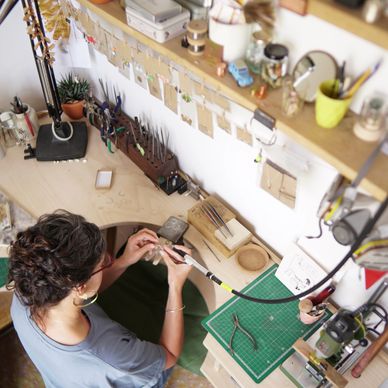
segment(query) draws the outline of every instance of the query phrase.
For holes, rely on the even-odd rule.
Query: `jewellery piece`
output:
[[[85,296],[86,297],[79,297],[84,301],[80,303],[79,304],[75,302],[74,298],[73,301],[73,305],[77,307],[83,308],[88,306],[92,304],[96,301],[98,297],[98,293],[95,294],[95,295],[89,298],[88,298],[86,293]]]
[[[183,308],[184,310],[186,306],[184,304],[181,308],[171,309],[167,309],[164,311],[168,313],[173,312],[178,312],[183,310]]]

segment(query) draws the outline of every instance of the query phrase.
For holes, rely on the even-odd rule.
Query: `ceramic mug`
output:
[[[316,121],[318,125],[324,128],[333,128],[337,126],[341,121],[345,115],[347,111],[352,100],[351,97],[344,99],[339,99],[331,97],[336,87],[337,80],[327,80],[322,83],[319,87],[317,94],[315,105],[315,113]]]
[[[245,58],[246,49],[247,49],[253,30],[258,25],[245,23],[243,24],[229,24],[218,22],[213,18],[209,18],[209,39],[216,43],[223,46],[223,61],[227,62],[231,62],[241,58]]]

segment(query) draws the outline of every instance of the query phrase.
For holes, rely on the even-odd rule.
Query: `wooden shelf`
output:
[[[362,12],[362,8],[352,9],[337,3],[333,0],[309,0],[308,7],[308,13],[309,13],[365,39],[382,47],[388,50],[388,18],[383,17],[374,24],[369,24],[364,21],[361,14]]]
[[[302,113],[294,118],[288,118],[281,115],[281,90],[271,91],[266,99],[258,102],[250,94],[250,88],[239,88],[230,75],[220,78],[216,76],[216,67],[213,58],[206,55],[199,57],[192,57],[186,49],[181,47],[181,37],[170,40],[164,44],[160,44],[133,29],[127,25],[124,11],[120,7],[118,1],[112,1],[104,5],[95,5],[86,0],[78,0],[80,4],[85,6],[93,12],[150,48],[193,73],[206,85],[220,92],[231,100],[253,112],[257,107],[276,119],[276,127],[285,133],[297,142],[325,160],[332,165],[342,174],[350,179],[354,178],[358,171],[373,149],[375,144],[366,143],[357,138],[352,132],[355,115],[350,112],[338,127],[331,130],[323,129],[316,124],[314,114],[314,105],[306,104]],[[379,200],[383,200],[388,192],[388,181],[387,177],[388,165],[388,156],[381,154],[370,170],[367,176],[360,185]]]

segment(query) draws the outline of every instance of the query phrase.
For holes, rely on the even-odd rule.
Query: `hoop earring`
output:
[[[96,301],[98,297],[98,293],[95,294],[95,295],[89,298],[85,298],[82,303],[76,303],[74,298],[73,300],[73,305],[77,307],[83,308],[88,306],[92,304]]]

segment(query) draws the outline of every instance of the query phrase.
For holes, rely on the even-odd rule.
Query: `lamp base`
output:
[[[69,140],[63,141],[56,139],[53,135],[52,128],[52,124],[42,125],[39,129],[36,145],[36,159],[39,161],[55,161],[81,158],[85,156],[88,139],[87,132],[87,128],[85,122],[71,122],[73,129],[73,135]]]

